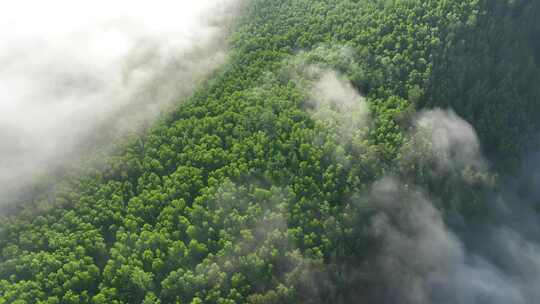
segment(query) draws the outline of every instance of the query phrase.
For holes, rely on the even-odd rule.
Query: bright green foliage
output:
[[[230,60],[192,98],[160,121],[143,136],[133,137],[117,154],[111,155],[103,169],[64,181],[42,202],[36,202],[41,211],[23,211],[3,219],[0,225],[0,303],[306,303],[359,301],[358,293],[372,285],[376,277],[355,274],[367,256],[376,252],[377,244],[365,230],[370,211],[369,204],[362,195],[372,181],[386,174],[415,174],[414,180],[434,192],[464,196],[475,202],[478,195],[443,184],[435,187],[424,180],[423,168],[402,168],[400,159],[413,112],[421,106],[451,106],[477,126],[489,152],[495,156],[518,155],[524,138],[515,135],[536,130],[538,87],[539,46],[536,33],[540,31],[537,20],[538,5],[533,1],[519,1],[321,0],[253,0],[231,41]],[[339,132],[339,118],[315,119],[305,104],[310,95],[296,78],[305,76],[298,66],[314,65],[336,71],[368,99],[371,121],[368,130],[344,138]],[[450,197],[444,206],[461,210],[469,206],[454,206]],[[503,110],[518,101],[520,111]],[[508,58],[515,48],[522,56]],[[510,113],[518,115],[512,125]]]

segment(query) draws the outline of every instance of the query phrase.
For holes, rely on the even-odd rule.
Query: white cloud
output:
[[[166,106],[191,92],[196,85],[225,60],[224,36],[235,0],[171,1],[101,1],[71,1],[67,0],[37,1],[24,0],[3,2],[0,14],[0,201],[6,189],[19,184],[37,171],[61,161],[98,126],[115,119],[114,129],[133,125],[134,121],[147,120],[155,116]]]

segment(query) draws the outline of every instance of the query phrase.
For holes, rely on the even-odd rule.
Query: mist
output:
[[[361,303],[361,299],[369,303],[435,304],[457,303],[464,304],[515,304],[534,303],[540,296],[537,286],[540,282],[540,225],[536,209],[540,196],[537,188],[539,153],[532,153],[526,160],[519,177],[502,176],[498,178],[489,161],[484,157],[481,143],[473,126],[450,109],[436,109],[412,113],[409,131],[404,132],[404,143],[394,164],[394,170],[378,179],[364,192],[352,197],[343,215],[346,219],[358,212],[358,224],[366,219],[362,210],[367,207],[374,212],[369,218],[367,235],[379,244],[377,250],[359,266],[353,262],[333,260],[328,267],[318,266],[322,273],[331,273],[331,267],[344,267],[343,282],[348,288],[346,303]],[[333,138],[341,144],[349,144],[364,133],[361,129],[370,128],[373,118],[369,111],[369,100],[354,88],[346,77],[324,65],[314,64],[304,59],[311,54],[306,53],[293,60],[295,70],[292,77],[306,92],[306,109],[314,120],[333,133]],[[328,288],[320,274],[315,274],[308,265],[299,264],[298,268],[312,288],[304,290],[303,297],[314,303],[324,303],[320,290],[330,293],[343,289],[336,280]],[[479,203],[473,199],[485,201],[480,213],[471,218],[464,217],[461,208]],[[366,276],[372,284],[366,286]],[[297,81],[304,77],[308,82]]]
[[[465,304],[517,304],[534,303],[540,296],[537,286],[540,282],[540,224],[537,211],[540,195],[537,188],[540,153],[530,153],[517,177],[505,176],[497,176],[488,160],[484,157],[481,143],[473,126],[450,109],[421,110],[412,115],[409,131],[405,132],[405,142],[394,165],[395,170],[374,182],[365,193],[358,194],[364,199],[358,201],[353,197],[346,212],[354,210],[360,214],[359,223],[365,220],[362,211],[368,202],[374,213],[369,219],[367,234],[378,242],[378,249],[360,266],[341,261],[332,261],[337,265],[345,264],[348,293],[353,296],[345,302],[359,303],[358,298],[371,303],[436,304],[456,303]],[[311,65],[301,71],[311,81],[311,85],[304,86],[308,91],[307,106],[314,119],[328,128],[342,144],[352,143],[358,131],[370,126],[371,117],[368,106],[369,101],[336,71]],[[468,219],[459,209],[476,203],[471,196],[459,192],[474,193],[485,203],[480,213]],[[306,292],[305,297],[317,303],[321,302],[317,289],[329,288],[323,284],[312,283],[316,288]],[[363,286],[366,275],[377,285]],[[322,279],[314,275],[308,275],[308,280]],[[328,290],[340,290],[339,286],[334,286]]]
[[[191,94],[195,88],[226,60],[226,41],[233,19],[239,8],[239,1],[229,0],[133,2],[129,1],[102,1],[80,2],[63,0],[40,2],[26,0],[5,4],[0,13],[0,202],[9,200],[22,187],[38,176],[46,173],[77,158],[80,154],[104,145],[112,138],[136,131],[151,124],[155,119]]]
[[[523,182],[523,178],[499,181],[499,189],[489,194],[487,200],[490,214],[487,218],[470,221],[457,214],[439,208],[437,193],[429,191],[406,176],[387,176],[374,183],[368,195],[378,210],[370,222],[372,235],[381,240],[381,249],[371,262],[375,272],[380,274],[383,290],[374,300],[379,303],[417,303],[421,304],[448,303],[481,304],[488,303],[534,303],[540,296],[537,286],[540,282],[540,227],[534,207],[534,193],[520,193],[517,186]],[[425,157],[415,160],[434,164],[434,173],[444,175],[447,170],[460,171],[472,167],[481,172],[488,172],[487,160],[482,158],[479,141],[472,127],[452,111],[436,109],[419,113],[415,121],[415,131],[410,135],[415,143],[420,136],[429,143],[421,146]],[[531,176],[534,166],[530,166],[523,170],[523,176]],[[473,183],[465,179],[463,186],[473,187]],[[406,154],[411,152],[406,149],[402,152]]]

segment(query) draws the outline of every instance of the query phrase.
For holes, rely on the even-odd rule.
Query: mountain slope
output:
[[[5,216],[0,225],[0,303],[332,303],[381,302],[380,293],[385,288],[369,262],[382,246],[370,226],[376,200],[370,192],[371,184],[385,176],[396,176],[423,187],[436,198],[441,208],[473,216],[484,211],[484,190],[492,186],[490,174],[481,166],[461,167],[435,174],[413,135],[417,110],[427,107],[451,107],[478,129],[481,142],[494,159],[520,156],[536,129],[538,86],[538,45],[533,38],[538,31],[537,4],[532,1],[451,1],[253,0],[231,40],[229,61],[188,100],[161,120],[143,136],[133,138],[101,168],[65,180],[50,194],[14,215]],[[412,146],[419,150],[411,160],[404,151]],[[503,30],[494,42],[489,34]],[[469,187],[467,182],[474,177],[476,187]],[[525,33],[515,36],[516,29],[527,29]]]

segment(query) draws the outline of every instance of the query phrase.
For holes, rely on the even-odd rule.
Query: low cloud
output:
[[[420,189],[408,189],[397,180],[385,179],[375,184],[372,194],[375,203],[382,207],[380,212],[374,217],[372,227],[375,236],[382,240],[382,248],[376,259],[376,264],[381,274],[385,287],[384,303],[435,303],[529,303],[535,298],[530,298],[525,289],[518,280],[519,276],[514,276],[497,267],[487,258],[469,251],[458,234],[454,233],[446,224],[441,213]],[[515,238],[507,240],[513,242]]]
[[[333,119],[337,125],[339,135],[347,138],[344,139],[349,139],[347,135],[356,133],[369,125],[370,117],[369,107],[365,98],[344,77],[339,75],[336,71],[319,69],[320,68],[312,66],[308,73],[311,75],[316,75],[316,79],[311,88],[310,97],[307,103],[313,110],[313,114],[316,119],[323,120]]]
[[[480,169],[486,169],[486,163],[482,156],[479,141],[474,128],[467,122],[450,110],[434,109],[435,110],[424,111],[418,114],[415,123],[415,133],[413,136],[413,143],[426,150],[422,152],[428,152],[435,162],[437,170],[443,171],[448,170],[453,167],[456,168],[474,167]]]
[[[98,1],[90,5],[74,5],[69,1],[57,1],[46,5],[31,3],[42,9],[39,16],[22,9],[23,5],[8,5],[3,14],[3,28],[0,32],[0,148],[0,203],[38,175],[65,164],[78,155],[103,144],[109,139],[139,129],[155,120],[160,114],[193,92],[195,88],[226,60],[226,39],[234,18],[241,6],[237,0],[221,0],[179,3],[159,1],[150,5],[140,5],[125,1],[112,4]]]
[[[518,304],[535,302],[540,296],[536,287],[540,281],[540,250],[538,234],[540,227],[529,197],[517,196],[513,188],[500,184],[503,189],[488,196],[489,220],[462,221],[452,222],[451,217],[443,211],[435,201],[442,199],[437,192],[429,192],[406,176],[383,178],[374,184],[369,194],[370,199],[376,210],[370,225],[373,236],[381,241],[381,249],[371,263],[383,286],[382,291],[374,298],[377,303],[409,303],[428,304],[461,303],[465,304],[502,303]],[[425,158],[404,156],[418,162],[435,163],[436,172],[474,167],[478,170],[487,170],[487,163],[482,157],[478,140],[473,128],[451,111],[434,110],[420,113],[415,123],[415,130],[412,134],[413,142],[423,141],[424,145],[416,146],[417,151],[422,148]],[[469,187],[473,186],[466,181],[459,186]],[[407,148],[404,153],[412,153]]]
[[[343,46],[337,46],[331,47],[321,46],[308,52],[301,52],[290,59],[284,71],[297,85],[308,93],[306,97],[306,107],[313,115],[315,119],[322,121],[334,120],[335,124],[339,127],[337,131],[342,135],[351,134],[369,126],[370,120],[370,110],[365,96],[354,87],[343,71],[338,71],[334,66],[344,66],[355,71],[359,68],[354,60],[352,50]]]

